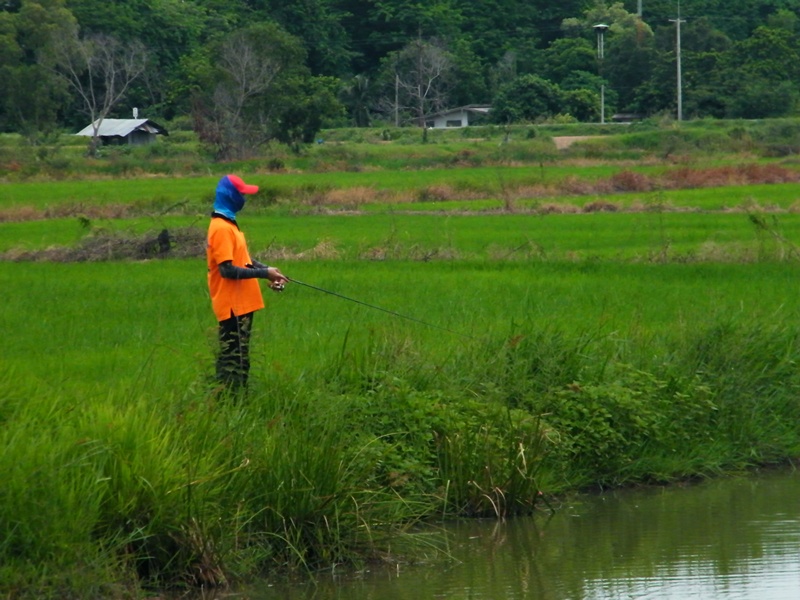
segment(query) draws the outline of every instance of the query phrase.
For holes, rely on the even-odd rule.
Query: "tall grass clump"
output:
[[[573,343],[561,343],[564,369],[543,370],[537,346],[520,344],[506,358],[511,392],[505,402],[525,405],[530,414],[540,415],[548,445],[542,468],[563,478],[560,483],[568,488],[596,485],[623,485],[637,482],[662,481],[715,474],[778,462],[800,455],[800,404],[797,393],[800,377],[795,367],[800,356],[800,345],[795,331],[785,322],[767,327],[755,320],[724,321],[659,341],[656,355],[651,339],[632,337],[620,353],[602,340],[573,336]],[[558,356],[550,345],[542,354]]]
[[[231,396],[195,381],[179,392],[156,373],[106,395],[80,401],[75,397],[23,386],[7,371],[0,412],[3,422],[1,471],[8,474],[0,500],[0,521],[4,527],[2,589],[19,597],[122,597],[140,588],[213,587],[274,573],[311,572],[329,565],[350,565],[414,554],[430,540],[407,535],[408,527],[434,515],[508,515],[532,510],[539,495],[535,478],[542,443],[536,418],[485,399],[469,399],[433,378],[423,358],[390,340],[375,341],[366,353],[339,356],[333,365],[320,365],[327,382],[311,371],[306,382],[276,375],[268,385],[257,382],[246,397]]]
[[[178,385],[169,385],[171,371],[157,368],[138,383],[102,396],[82,399],[37,387],[35,380],[4,372],[0,466],[7,479],[0,496],[2,590],[18,597],[119,597],[141,587],[207,587],[235,583],[260,575],[315,570],[330,565],[359,565],[407,551],[412,558],[423,542],[408,533],[410,525],[441,516],[506,516],[534,511],[542,495],[598,485],[621,485],[707,475],[779,461],[799,454],[798,339],[785,320],[766,328],[760,320],[714,318],[708,327],[684,329],[660,337],[632,329],[623,345],[609,331],[518,323],[505,332],[489,327],[484,337],[453,346],[447,355],[433,353],[400,332],[347,336],[338,350],[297,374],[276,369],[255,379],[248,395],[233,397],[183,375]]]
[[[318,418],[308,417],[319,398],[305,388],[306,400],[276,394],[238,399],[191,392],[182,397],[110,397],[101,402],[80,403],[50,395],[31,404],[24,389],[3,396],[2,469],[6,480],[0,495],[0,522],[3,526],[2,589],[16,597],[113,597],[140,586],[218,586],[243,577],[296,568],[315,570],[321,566],[370,560],[389,545],[387,535],[402,548],[402,526],[416,522],[428,509],[412,498],[401,499],[391,490],[370,486],[374,464],[363,459],[364,451],[339,418],[347,412],[333,407]]]
[[[5,372],[0,375],[3,379],[1,446],[0,470],[5,481],[0,491],[0,526],[3,532],[0,547],[0,572],[3,594],[9,597],[112,597],[133,578],[126,564],[124,547],[138,536],[138,532],[116,532],[109,536],[95,536],[95,529],[102,521],[105,482],[95,474],[93,462],[104,450],[76,430],[69,416],[77,407],[53,398],[44,398],[41,390],[13,385],[13,373]]]
[[[732,453],[745,465],[774,462],[800,453],[797,437],[797,424],[800,420],[800,401],[797,393],[800,388],[800,375],[796,367],[800,354],[800,339],[795,328],[785,322],[759,323],[730,319],[710,326],[693,339],[683,355],[688,364],[712,391],[717,410],[712,434],[726,441]]]
[[[510,408],[496,397],[493,390],[476,387],[465,390],[461,374],[445,364],[433,361],[407,340],[394,336],[383,339],[371,337],[363,348],[343,352],[327,369],[327,386],[350,400],[348,420],[371,442],[364,453],[376,467],[373,476],[378,487],[393,490],[402,497],[424,499],[431,514],[454,516],[473,515],[503,516],[530,512],[535,507],[541,487],[537,472],[544,450],[538,418],[524,411]]]

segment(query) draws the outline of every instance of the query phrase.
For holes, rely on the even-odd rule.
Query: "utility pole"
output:
[[[641,20],[642,14],[642,0],[638,0],[637,5],[637,15]]]
[[[597,33],[597,45],[598,71],[601,77],[603,76],[604,42],[604,35],[609,26],[603,23],[598,24],[593,26],[593,27]],[[601,124],[605,124],[605,86],[603,82],[601,85]]]
[[[681,60],[681,23],[686,21],[680,18],[680,3],[678,3],[678,18],[669,20],[676,23],[676,51],[677,73],[677,120],[681,122],[683,117],[682,110],[682,83]]]

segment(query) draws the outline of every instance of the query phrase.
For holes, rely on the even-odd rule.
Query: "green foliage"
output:
[[[340,108],[327,91],[355,78],[375,83],[348,100],[352,121],[364,127],[375,114],[392,123],[396,112],[418,121],[443,107],[492,102],[500,113],[497,122],[527,122],[559,116],[557,121],[597,121],[597,86],[586,80],[576,83],[587,72],[604,78],[608,109],[654,115],[675,109],[675,44],[674,7],[656,0],[639,20],[624,3],[547,2],[491,1],[478,6],[458,0],[438,2],[423,6],[401,1],[336,3],[331,0],[314,0],[299,6],[272,1],[223,3],[216,0],[103,1],[25,0],[4,8],[0,25],[0,131],[41,131],[86,125],[74,109],[82,103],[78,90],[69,90],[43,66],[52,62],[53,48],[67,38],[66,29],[79,27],[83,36],[108,35],[127,46],[142,44],[150,58],[146,72],[127,90],[126,105],[139,107],[152,117],[169,118],[193,113],[200,134],[218,158],[242,157],[247,146],[262,146],[279,135],[295,148],[317,137],[312,128],[341,124]],[[720,6],[700,2],[683,25],[684,114],[689,118],[720,117],[759,118],[794,114],[798,111],[796,17],[789,9],[764,1]],[[241,144],[223,140],[231,124],[211,107],[219,77],[220,47],[250,31],[276,28],[287,34],[300,54],[292,71],[267,97],[275,112],[265,111],[262,101],[249,102],[247,126],[237,128],[236,141],[266,116],[272,125]],[[540,88],[534,108],[510,107],[506,87],[517,77],[535,76],[571,92],[548,103],[549,92]],[[448,69],[425,82],[395,60],[402,49],[417,45],[437,48],[437,59],[447,57]],[[394,98],[398,76],[412,88],[437,86],[436,98]],[[597,60],[595,23],[607,22],[602,62]],[[317,77],[333,77],[338,85],[319,87]],[[317,110],[331,106],[331,112],[318,119]],[[104,94],[104,85],[96,83],[92,94]],[[114,116],[129,114],[129,109],[116,109]]]
[[[67,91],[48,69],[37,63],[40,57],[47,56],[52,45],[51,39],[65,35],[74,22],[72,15],[65,7],[63,0],[23,1],[17,11],[3,10],[0,14],[0,103],[0,131],[15,131],[25,133],[54,130],[59,112],[69,103]]]
[[[452,62],[453,71],[434,108],[488,102],[506,104],[504,95],[492,99],[492,91],[520,76],[535,74],[560,86],[580,72],[599,73],[608,81],[609,107],[651,114],[674,110],[675,33],[673,7],[656,0],[639,20],[623,3],[588,4],[577,1],[556,4],[501,0],[474,5],[457,0],[422,6],[400,1],[336,3],[330,0],[318,0],[298,6],[277,2],[219,2],[215,0],[104,1],[96,0],[24,0],[4,8],[0,24],[1,90],[0,127],[5,131],[84,126],[74,109],[81,101],[37,65],[50,54],[54,42],[65,39],[64,28],[77,25],[84,36],[110,35],[126,44],[142,43],[151,58],[145,76],[132,84],[126,103],[147,110],[148,115],[170,118],[200,111],[217,81],[212,68],[220,53],[211,49],[251,28],[277,26],[293,38],[304,56],[300,60],[309,77],[332,77],[341,82],[355,76],[378,83],[382,69],[401,48],[418,43],[437,46]],[[766,1],[720,6],[700,2],[683,26],[685,113],[688,117],[727,116],[757,117],[796,114],[796,102],[796,17],[790,10]],[[391,120],[394,91],[388,80],[401,73],[389,66],[386,86],[373,85],[356,121],[362,127],[366,122],[364,109]],[[569,110],[549,109],[552,115],[569,115],[579,120],[594,120],[587,96]],[[594,23],[608,22],[603,63],[597,62]],[[302,105],[307,84],[287,88],[286,106]],[[782,107],[772,99],[762,105],[752,100],[774,90],[780,84],[774,98],[790,98]],[[312,116],[287,115],[296,131],[298,120],[308,123]],[[198,132],[213,139],[206,114]],[[292,139],[314,139],[314,135],[290,135]],[[399,108],[402,113],[409,108],[404,100]],[[504,114],[502,123],[515,115]]]
[[[343,116],[343,107],[338,101],[336,91],[338,84],[333,78],[316,77],[303,80],[297,83],[298,90],[293,94],[286,94],[289,98],[293,97],[302,99],[287,104],[278,120],[279,124],[276,128],[275,137],[292,148],[295,152],[299,152],[301,144],[309,144],[315,141],[317,135],[324,125],[339,122]]]
[[[597,52],[591,42],[583,38],[568,38],[557,39],[542,53],[543,73],[545,78],[560,85],[566,80],[578,73],[595,73],[597,66]]]
[[[349,14],[337,4],[326,0],[316,0],[299,4],[274,1],[260,2],[265,7],[254,14],[266,20],[275,20],[291,34],[303,40],[308,56],[308,66],[314,76],[324,76],[345,77],[350,71],[348,67],[356,55],[349,47],[351,33],[345,27],[344,23]]]
[[[305,52],[299,40],[274,23],[267,22],[253,25],[226,37],[217,44],[214,54],[214,68],[195,102],[194,116],[200,140],[207,145],[218,159],[251,158],[273,139],[281,134],[293,140],[292,129],[298,127],[304,135],[302,119],[294,118],[285,124],[281,121],[295,110],[299,92],[305,89],[308,72],[304,64]]]
[[[536,122],[558,113],[560,109],[560,95],[558,87],[543,78],[533,75],[524,75],[503,87],[498,92],[493,102],[493,108],[491,114],[492,122],[499,123]]]
[[[445,509],[456,515],[504,517],[517,514],[527,514],[536,506],[545,484],[541,471],[547,453],[543,428],[538,417],[522,410],[511,410],[478,401],[463,404],[468,413],[449,416],[459,424],[439,433],[439,466],[441,483],[445,486]],[[458,423],[457,419],[463,419],[467,426]]]
[[[340,97],[343,104],[349,114],[352,126],[358,127],[369,127],[371,123],[370,108],[370,80],[366,77],[362,75],[356,75],[351,79],[343,83],[340,93]]]
[[[664,457],[669,463],[677,458],[688,464],[696,450],[696,445],[714,440],[715,410],[711,390],[700,378],[681,378],[660,379],[655,375],[619,364],[599,382],[585,385],[577,381],[554,393],[543,405],[545,426],[566,472],[573,471],[580,479],[592,472],[590,482],[605,485],[621,485],[640,472],[640,464],[652,457]],[[650,477],[668,479],[689,473],[662,472],[656,466]],[[716,466],[709,458],[708,470]]]

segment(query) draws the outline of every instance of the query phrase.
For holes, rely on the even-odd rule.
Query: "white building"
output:
[[[465,127],[470,125],[470,118],[479,120],[487,115],[492,108],[487,105],[468,105],[439,112],[426,116],[426,126],[430,128],[440,129],[447,128],[456,128]]]

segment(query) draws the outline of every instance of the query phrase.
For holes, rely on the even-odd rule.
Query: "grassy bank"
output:
[[[797,359],[798,285],[793,262],[714,265],[473,261],[332,261],[287,263],[284,268],[299,278],[418,318],[449,331],[402,320],[295,285],[281,295],[269,295],[270,309],[257,320],[252,394],[237,401],[217,395],[208,381],[214,325],[207,310],[201,263],[192,260],[82,264],[0,264],[2,287],[13,292],[3,310],[2,437],[2,588],[9,597],[124,597],[143,584],[207,585],[278,572],[378,559],[388,552],[413,556],[425,541],[408,533],[409,524],[454,515],[508,515],[533,511],[542,497],[592,485],[618,485],[717,474],[795,457],[800,449]]]

